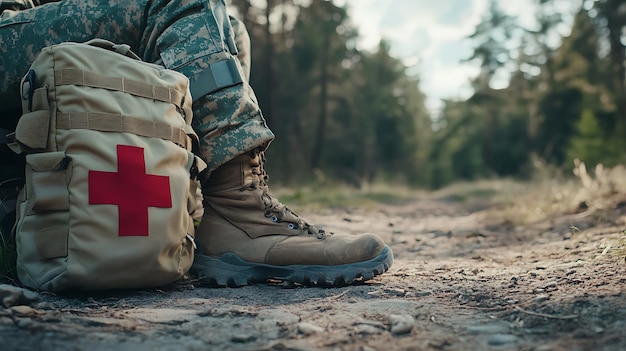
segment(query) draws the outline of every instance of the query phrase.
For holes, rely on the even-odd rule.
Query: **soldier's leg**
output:
[[[264,282],[269,279],[277,279],[304,284],[336,285],[349,284],[357,280],[367,280],[387,270],[393,261],[393,253],[378,236],[368,233],[357,235],[333,235],[319,227],[310,224],[290,210],[269,193],[266,174],[263,167],[265,144],[259,144],[263,124],[247,124],[250,134],[246,128],[228,130],[241,123],[237,122],[226,128],[215,126],[215,131],[203,134],[203,156],[208,152],[207,160],[220,160],[203,187],[205,213],[197,233],[201,250],[196,255],[192,271],[213,285],[222,286],[239,286],[254,282]],[[247,31],[241,22],[231,17],[231,22],[238,51],[237,58],[243,68],[243,82],[241,87],[217,92],[208,97],[209,107],[214,112],[233,111],[232,121],[262,121],[259,109],[252,92],[247,83],[249,74],[250,42]],[[210,122],[217,119],[210,115],[195,115],[196,119]],[[249,93],[248,98],[235,95],[237,91]],[[203,124],[196,124],[196,129],[202,130]]]

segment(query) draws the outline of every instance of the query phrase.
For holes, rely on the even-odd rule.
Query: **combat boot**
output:
[[[252,283],[274,280],[305,285],[338,286],[368,280],[388,270],[394,261],[391,249],[375,234],[345,235],[330,233],[319,227],[308,223],[280,202],[268,192],[267,175],[263,166],[265,155],[257,150],[239,156],[215,170],[203,185],[204,205],[204,215],[196,234],[199,245],[191,271],[213,286],[242,286]]]

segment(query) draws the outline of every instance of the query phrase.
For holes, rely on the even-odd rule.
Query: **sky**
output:
[[[467,99],[471,93],[469,80],[477,75],[479,70],[479,63],[460,63],[464,59],[470,57],[472,52],[471,43],[466,38],[474,32],[476,26],[487,12],[489,0],[332,0],[339,6],[347,5],[352,24],[358,29],[361,37],[357,47],[362,50],[375,50],[382,37],[391,43],[391,55],[402,60],[405,65],[420,78],[420,87],[427,97],[427,106],[434,113],[442,106],[441,99]],[[532,27],[534,23],[535,0],[498,0],[501,9],[507,13],[516,17],[520,25]]]

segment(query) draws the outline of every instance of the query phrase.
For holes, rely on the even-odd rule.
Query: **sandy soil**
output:
[[[393,247],[396,260],[389,272],[364,284],[331,289],[321,288],[286,287],[278,283],[240,288],[212,289],[193,279],[160,289],[67,297],[39,294],[39,301],[0,309],[0,347],[3,351],[26,350],[429,350],[626,350],[626,264],[624,260],[626,209],[622,201],[609,210],[582,212],[518,227],[489,215],[490,209],[485,207],[437,200],[417,200],[397,205],[380,207],[375,210],[356,209],[310,214],[307,218],[337,232],[376,231]]]

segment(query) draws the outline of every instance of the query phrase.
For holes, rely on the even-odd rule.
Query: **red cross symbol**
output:
[[[172,204],[169,177],[156,175],[146,174],[143,148],[123,145],[117,145],[118,167],[118,172],[110,172],[90,170],[88,175],[89,197],[89,204],[112,204],[118,206],[119,224],[119,236],[148,236],[148,207],[171,208]]]

